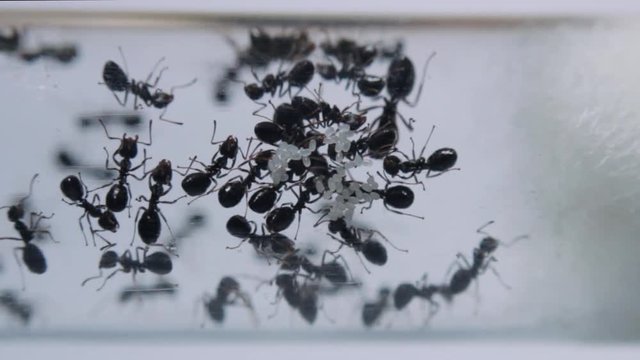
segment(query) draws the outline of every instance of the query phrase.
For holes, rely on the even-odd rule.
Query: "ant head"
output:
[[[151,172],[151,179],[157,183],[163,185],[170,185],[172,177],[172,166],[171,161],[166,159],[162,159],[158,164]]]
[[[128,159],[136,158],[138,150],[137,146],[138,140],[138,136],[130,137],[126,137],[126,133],[124,133],[119,148],[114,152],[122,157]]]
[[[343,121],[349,125],[351,131],[355,131],[362,127],[365,123],[366,123],[367,119],[366,115],[362,114],[358,114],[350,113],[351,112],[347,113],[343,116]]]
[[[10,222],[16,222],[20,220],[24,215],[24,209],[21,203],[19,204],[10,206],[8,212],[7,211],[8,218]]]
[[[247,96],[250,99],[254,101],[261,99],[264,95],[264,88],[259,85],[255,83],[253,83],[244,86],[244,91]]]
[[[480,243],[479,249],[486,254],[494,252],[500,244],[499,240],[496,239],[490,236],[486,236],[488,237],[483,238]]]
[[[170,93],[166,93],[158,89],[154,95],[154,106],[157,108],[164,108],[168,106],[174,99],[174,95]]]
[[[389,155],[384,158],[383,163],[383,168],[385,172],[391,176],[396,176],[399,172],[400,168],[399,166],[401,162],[400,158],[394,155]]]
[[[236,137],[231,135],[220,145],[220,154],[228,158],[232,158],[232,159],[236,157],[238,152],[238,141]]]
[[[239,283],[233,278],[228,276],[224,276],[221,280],[218,286],[217,291],[217,297],[222,299],[226,299],[230,293],[239,291],[240,287]]]

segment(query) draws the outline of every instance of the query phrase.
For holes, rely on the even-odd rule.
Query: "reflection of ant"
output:
[[[429,312],[425,324],[436,314],[439,309],[439,304],[432,299],[435,294],[442,293],[446,286],[438,285],[427,285],[427,275],[425,274],[422,279],[421,284],[417,286],[409,283],[402,283],[396,288],[393,295],[395,308],[399,311],[405,308],[415,297],[423,299],[429,303]]]
[[[119,296],[119,302],[124,303],[128,302],[134,299],[141,301],[145,298],[154,297],[161,295],[173,296],[177,291],[177,285],[164,281],[160,281],[154,285],[148,286],[141,286],[139,285],[129,286],[121,290]]]
[[[28,302],[24,300],[19,298],[15,292],[7,290],[3,290],[5,291],[0,292],[0,305],[7,309],[7,311],[16,317],[20,319],[24,325],[28,324],[32,318],[33,312],[33,306]]]
[[[491,266],[491,262],[498,261],[491,255],[499,246],[508,247],[520,240],[528,238],[527,235],[518,236],[508,243],[504,243],[484,232],[484,228],[494,223],[494,221],[489,221],[478,229],[476,233],[486,235],[481,241],[479,247],[473,250],[473,260],[471,264],[461,253],[456,254],[458,258],[464,262],[464,267],[456,261],[452,266],[458,264],[459,268],[452,277],[448,285],[442,289],[442,295],[449,301],[456,295],[465,291],[472,281],[489,269],[494,273],[503,286],[510,290],[510,285],[503,282],[497,271]],[[450,268],[448,273],[452,270]]]
[[[173,93],[175,89],[187,87],[193,85],[198,79],[194,79],[188,83],[172,87],[168,93],[167,93],[156,87],[163,72],[169,67],[163,67],[159,72],[153,83],[150,82],[155,71],[165,58],[161,58],[154,66],[145,81],[137,81],[133,78],[129,79],[128,72],[128,67],[121,48],[119,49],[126,71],[126,72],[116,63],[110,60],[105,63],[103,70],[103,77],[104,83],[113,94],[116,99],[121,106],[126,106],[129,93],[134,94],[134,109],[140,108],[137,102],[139,97],[144,102],[146,106],[152,106],[159,109],[164,109],[158,119],[180,125],[183,123],[170,120],[163,117],[169,105],[174,99]],[[116,92],[124,92],[124,99],[121,100],[116,94]],[[156,88],[152,94],[151,88]]]
[[[366,327],[370,327],[377,323],[380,319],[384,312],[388,309],[390,292],[389,288],[383,288],[379,290],[378,299],[372,302],[365,303],[362,310],[362,321]]]
[[[245,308],[246,307],[251,313],[255,322],[256,320],[255,313],[249,295],[241,290],[240,285],[233,277],[225,276],[220,280],[217,290],[216,296],[213,296],[205,294],[202,299],[206,311],[214,322],[221,323],[225,320],[225,307],[231,305],[235,305],[237,300],[240,300]]]
[[[11,240],[22,241],[25,245],[21,248],[15,248],[14,251],[20,270],[21,276],[23,279],[21,262],[18,259],[16,251],[22,250],[22,257],[23,261],[29,270],[35,274],[42,274],[46,272],[47,268],[46,260],[41,250],[35,245],[31,243],[37,234],[47,234],[55,242],[52,235],[48,230],[39,228],[40,220],[53,218],[53,214],[49,216],[45,216],[41,213],[31,212],[29,226],[22,219],[25,215],[24,203],[32,195],[33,185],[39,174],[35,174],[31,180],[28,194],[19,200],[17,204],[0,207],[0,209],[9,208],[8,213],[8,217],[10,222],[14,223],[14,229],[19,233],[20,237],[0,237],[0,240]]]
[[[114,276],[119,272],[132,273],[134,280],[137,273],[143,273],[147,271],[160,275],[165,275],[171,272],[172,268],[172,262],[167,253],[157,252],[147,255],[148,248],[137,247],[136,250],[136,256],[134,260],[130,250],[127,250],[119,257],[116,252],[111,250],[102,254],[99,264],[99,268],[100,274],[96,276],[85,279],[81,284],[83,286],[89,281],[102,277],[102,269],[110,269],[119,264],[120,268],[115,270],[109,275],[105,279],[103,283],[97,290],[101,290],[106,284],[108,280]],[[142,250],[142,256],[140,256],[140,250]]]
[[[380,231],[360,228],[352,226],[348,226],[344,218],[339,218],[335,220],[330,220],[328,228],[330,232],[328,235],[340,243],[338,249],[329,253],[335,254],[344,246],[353,248],[364,267],[367,272],[370,272],[358,254],[362,253],[367,260],[372,263],[379,266],[385,265],[387,261],[387,253],[386,249],[379,241],[371,239],[374,235],[378,235],[398,251],[407,252],[407,250],[396,248]],[[340,239],[332,234],[336,233],[340,234]],[[365,234],[369,235],[363,240]]]
[[[226,226],[227,230],[231,235],[243,239],[238,245],[233,247],[227,247],[227,249],[235,249],[239,247],[246,241],[253,245],[256,251],[267,258],[274,258],[279,259],[289,254],[295,253],[295,242],[284,235],[279,233],[265,234],[263,229],[263,235],[257,234],[256,224],[252,221],[249,221],[244,217],[240,215],[233,215],[227,222]]]

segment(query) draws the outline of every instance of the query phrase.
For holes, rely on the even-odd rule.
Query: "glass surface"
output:
[[[43,58],[28,64],[12,54],[0,54],[4,128],[0,133],[3,175],[0,179],[3,204],[9,205],[28,190],[31,177],[38,172],[29,208],[56,216],[45,221],[57,243],[37,239],[49,265],[45,274],[37,275],[25,270],[24,292],[13,250],[19,242],[0,240],[0,289],[9,289],[33,305],[33,316],[27,325],[0,307],[0,333],[4,336],[31,334],[87,336],[140,334],[206,336],[211,330],[232,338],[248,331],[302,337],[312,333],[330,337],[363,336],[375,338],[456,337],[637,339],[639,314],[634,283],[638,273],[637,213],[638,127],[637,115],[638,51],[633,45],[639,30],[633,23],[586,21],[580,22],[467,23],[364,26],[312,25],[306,29],[316,43],[346,37],[366,43],[394,44],[399,39],[416,67],[416,86],[408,99],[414,98],[427,58],[436,53],[429,65],[417,106],[398,105],[403,117],[416,119],[413,133],[401,124],[399,150],[411,154],[411,136],[420,150],[435,125],[425,156],[444,146],[457,150],[459,170],[424,180],[426,191],[415,185],[415,203],[404,211],[426,218],[422,220],[389,212],[380,202],[354,217],[361,227],[379,230],[406,254],[385,243],[389,259],[383,267],[367,263],[368,273],[352,249],[340,249],[356,283],[335,294],[320,292],[318,317],[311,326],[282,299],[275,303],[278,288],[271,282],[279,270],[278,261],[260,258],[249,242],[230,251],[240,241],[227,233],[225,225],[230,216],[245,213],[245,202],[230,210],[220,207],[215,193],[187,205],[191,198],[159,206],[175,234],[189,227],[187,219],[195,213],[205,214],[206,224],[180,240],[171,273],[162,279],[177,286],[173,295],[159,294],[121,304],[120,292],[134,284],[130,274],[118,273],[98,292],[102,279],[80,284],[98,273],[101,244],[85,246],[78,220],[84,210],[61,202],[60,180],[81,170],[89,190],[107,184],[87,168],[61,170],[56,161],[57,152],[65,148],[94,170],[104,168],[105,149],[112,155],[119,142],[108,140],[98,122],[81,129],[80,115],[133,110],[133,95],[122,108],[102,82],[102,70],[107,59],[123,64],[117,48],[122,47],[130,78],[144,80],[161,57],[166,67],[157,86],[166,90],[197,78],[196,84],[175,90],[175,99],[164,114],[182,127],[158,120],[162,110],[146,108],[136,111],[146,123],[135,129],[107,123],[110,135],[139,134],[141,140],[148,140],[147,120],[153,119],[153,145],[146,147],[150,167],[167,158],[176,166],[188,166],[190,156],[208,162],[219,146],[209,144],[215,119],[217,142],[235,134],[244,150],[257,122],[265,120],[250,114],[260,107],[244,96],[241,83],[229,83],[229,103],[214,101],[215,85],[237,58],[229,39],[244,49],[252,24],[213,23],[206,27],[28,27],[23,37],[29,48],[47,44],[76,43],[79,57],[67,65]],[[489,270],[450,303],[438,296],[439,310],[427,324],[429,305],[417,298],[404,311],[393,310],[392,298],[374,329],[366,332],[361,319],[362,305],[375,299],[380,288],[418,282],[426,272],[429,284],[448,284],[452,274],[446,272],[460,252],[469,260],[483,236],[475,230],[492,219],[495,223],[484,230],[506,243],[523,234],[529,238],[496,250],[493,266],[506,286]],[[227,307],[224,324],[213,324],[203,308],[203,294],[214,294],[222,276],[233,276],[250,297],[254,312],[240,305]],[[295,247],[316,250],[310,259],[319,264],[323,250],[337,250],[339,243],[327,235],[326,224],[314,227],[319,216],[304,210]],[[137,208],[147,205],[135,199],[149,194],[148,182],[129,178],[133,196],[131,217],[119,212],[120,230],[105,235],[119,254],[130,248]],[[322,99],[343,109],[358,100],[340,84],[323,81]],[[355,170],[356,180],[382,170],[381,161],[373,160],[371,166]],[[160,280],[148,272],[135,276],[137,286],[152,286]],[[181,177],[175,173],[168,201],[182,196]],[[366,72],[385,77],[388,62],[375,62]],[[0,224],[1,236],[17,236],[6,217]],[[271,34],[290,33],[294,26],[263,26]],[[260,76],[278,70],[279,62],[256,70]],[[237,76],[246,83],[255,81],[246,67]],[[327,61],[318,49],[309,57],[315,62]],[[170,240],[166,224],[162,223],[161,244]],[[369,123],[381,114],[381,108],[367,113]],[[247,217],[260,224],[264,217],[249,211]],[[362,109],[383,102],[363,99]],[[294,238],[296,222],[283,233]],[[270,118],[274,112],[269,104],[261,113]],[[289,99],[287,95],[271,99],[276,105]],[[318,89],[318,75],[306,88]],[[287,194],[278,203],[296,201]],[[107,188],[97,191],[104,200]],[[220,186],[236,173],[218,181]],[[137,233],[134,247],[142,244]],[[314,97],[308,89],[300,95]],[[309,207],[321,209],[321,201]]]

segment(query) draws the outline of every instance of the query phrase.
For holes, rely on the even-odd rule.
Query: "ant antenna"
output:
[[[137,141],[138,143],[149,146],[152,144],[152,119],[150,119],[149,124],[149,141],[148,143],[138,140]]]
[[[420,157],[423,157],[423,155],[429,142],[436,127],[437,126],[433,125],[428,137],[420,153]],[[413,140],[411,137],[412,147],[412,153],[414,144]],[[415,153],[413,153],[414,158],[415,160]]]
[[[490,234],[484,231],[484,229],[495,222],[496,221],[492,220],[490,221],[489,221],[477,229],[476,232],[480,234],[487,235],[485,236],[490,236]]]
[[[193,85],[197,82],[197,78],[195,78],[190,81],[184,84],[174,86],[170,88],[170,94],[173,94],[174,90],[177,89],[185,88]]]
[[[217,128],[217,122],[214,118],[213,123],[214,124],[212,136],[210,142],[211,145],[215,144],[214,140]]]
[[[125,68],[125,71],[127,75],[128,77],[129,75],[128,65],[125,57],[121,46],[118,46],[118,49],[121,57],[123,61],[123,64]]]
[[[428,67],[432,59],[436,56],[437,52],[433,51],[425,63],[423,67],[423,71],[422,80],[415,98],[413,102],[409,102],[405,101],[409,106],[414,107],[417,105],[423,89],[425,77],[426,77]]]

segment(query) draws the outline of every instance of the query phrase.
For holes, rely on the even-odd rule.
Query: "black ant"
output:
[[[150,83],[153,74],[161,63],[164,61],[164,57],[157,62],[145,81],[137,81],[133,78],[129,79],[128,74],[127,64],[121,49],[119,48],[120,53],[122,57],[126,72],[116,63],[110,60],[105,63],[103,70],[103,79],[104,83],[113,94],[116,99],[121,106],[125,106],[130,92],[134,95],[134,109],[138,108],[137,101],[139,97],[147,106],[152,106],[159,109],[164,109],[158,119],[175,124],[182,125],[182,123],[163,118],[168,106],[174,99],[173,91],[177,89],[187,87],[192,85],[198,80],[195,79],[185,84],[172,87],[168,94],[156,87],[162,74],[168,67],[162,68],[153,83]],[[116,94],[116,92],[125,92],[123,101]],[[156,88],[153,94],[150,88]]]
[[[366,327],[370,327],[377,323],[384,312],[388,309],[389,305],[390,290],[387,288],[383,288],[379,290],[378,299],[373,302],[369,302],[364,304],[362,311],[362,321]]]
[[[402,310],[416,297],[425,300],[429,303],[429,313],[425,324],[436,314],[439,309],[439,304],[433,300],[434,295],[446,291],[446,286],[438,285],[426,285],[426,274],[422,280],[423,285],[419,286],[409,283],[402,283],[396,288],[393,295],[394,301],[394,305],[397,310]]]
[[[380,232],[376,230],[365,229],[351,226],[348,226],[344,217],[329,221],[328,228],[330,232],[328,235],[339,242],[340,246],[334,251],[329,252],[335,254],[344,246],[353,248],[366,271],[370,272],[359,256],[360,252],[370,263],[380,266],[386,265],[387,260],[387,253],[386,249],[381,243],[371,238],[375,235],[378,235],[396,249],[403,252],[407,252],[407,250],[397,248]],[[337,233],[341,236],[339,238],[333,235]],[[363,240],[363,234],[369,235]],[[320,223],[319,221],[316,226]]]
[[[247,173],[247,175],[243,178],[239,175],[228,180],[218,191],[218,199],[220,204],[225,208],[230,208],[236,206],[246,194],[253,184],[261,184],[257,180],[263,179],[266,174],[262,174],[262,171],[266,171],[268,168],[268,163],[275,152],[271,150],[259,152],[248,160],[241,164],[239,170]],[[243,169],[241,168],[244,163],[249,163],[249,170]],[[253,152],[257,150],[260,144],[258,144]],[[255,167],[250,161],[256,162]]]
[[[247,240],[252,244],[257,252],[267,258],[275,258],[279,259],[289,254],[296,252],[295,246],[295,242],[284,235],[279,233],[265,234],[263,229],[263,234],[258,236],[255,222],[249,221],[244,217],[240,215],[234,215],[227,221],[226,228],[231,235],[243,239],[236,247],[227,247],[227,249],[235,249],[239,247]]]
[[[347,284],[349,280],[348,271],[348,267],[345,261],[345,267],[337,261],[340,259],[344,262],[344,258],[339,255],[337,256],[328,251],[325,251],[322,258],[320,266],[313,264],[306,256],[295,253],[290,254],[281,259],[281,269],[284,270],[292,271],[298,274],[300,270],[304,270],[308,274],[314,278],[318,279],[323,277],[335,286],[339,286]],[[330,254],[335,258],[329,262],[326,261],[326,254]]]
[[[433,52],[425,63],[422,82],[419,87],[418,91],[413,102],[408,102],[406,98],[413,88],[415,81],[415,70],[412,61],[404,56],[395,58],[391,63],[388,70],[387,79],[387,88],[390,98],[385,98],[382,114],[374,120],[374,124],[378,122],[378,129],[371,134],[370,155],[375,158],[383,158],[390,153],[397,143],[398,139],[398,130],[396,122],[397,117],[400,117],[404,124],[409,130],[413,131],[412,119],[407,120],[399,113],[397,109],[399,102],[404,102],[413,107],[416,105],[422,92],[427,68],[431,60],[437,53]],[[365,112],[380,106],[374,106],[362,110],[358,108],[358,110]]]
[[[205,294],[202,299],[206,311],[214,322],[221,323],[225,320],[225,307],[229,305],[234,305],[239,298],[245,307],[248,308],[255,318],[254,310],[249,295],[241,290],[240,285],[233,277],[225,276],[220,281],[218,285],[216,295],[212,296]]]
[[[454,274],[446,287],[441,292],[444,297],[449,301],[453,298],[452,297],[465,291],[473,280],[488,269],[490,269],[502,284],[509,290],[510,286],[504,283],[496,270],[491,266],[491,262],[498,261],[491,255],[499,246],[510,247],[513,243],[529,237],[526,235],[519,236],[506,244],[484,232],[484,228],[494,223],[494,221],[490,221],[480,227],[476,232],[485,236],[481,241],[479,247],[474,249],[473,254],[473,260],[470,264],[463,254],[459,253],[457,255],[458,259],[464,260],[465,266],[461,266]]]
[[[304,88],[312,80],[315,70],[314,64],[308,60],[302,60],[294,64],[289,72],[285,72],[278,70],[276,74],[268,74],[261,81],[252,69],[252,74],[258,83],[252,83],[244,86],[245,93],[251,100],[256,101],[261,99],[265,94],[269,94],[273,97],[278,91],[278,96],[281,97],[287,94],[291,94],[292,87]],[[267,105],[262,104],[261,108],[254,112],[254,115]],[[285,91],[285,84],[288,84],[288,86]]]
[[[318,302],[318,293],[320,289],[319,284],[315,281],[310,281],[307,279],[301,284],[297,281],[298,275],[286,273],[277,275],[275,279],[275,283],[278,288],[276,296],[276,303],[283,296],[291,308],[297,309],[300,314],[309,324],[313,324],[316,320],[319,307]],[[275,313],[270,316],[275,316]]]
[[[31,243],[37,234],[46,234],[54,241],[53,237],[48,230],[39,228],[40,221],[44,219],[51,219],[53,215],[46,216],[41,213],[30,212],[30,225],[25,224],[22,219],[25,215],[25,202],[32,195],[33,185],[39,174],[35,174],[31,180],[28,194],[19,200],[17,204],[0,207],[0,209],[8,208],[8,218],[10,222],[14,223],[14,229],[19,233],[20,237],[0,237],[0,240],[10,240],[23,241],[24,247],[14,249],[14,255],[20,267],[22,277],[22,269],[20,261],[18,259],[16,251],[22,250],[22,260],[30,271],[35,274],[42,274],[46,272],[47,268],[46,260],[41,250],[36,245]]]
[[[168,193],[171,189],[171,176],[172,170],[170,161],[163,159],[150,173],[149,181],[150,199],[142,195],[137,198],[137,201],[147,201],[148,207],[140,207],[137,212],[134,223],[137,223],[137,227],[138,233],[142,241],[148,245],[156,244],[161,232],[161,218],[165,222],[173,240],[173,245],[175,245],[175,237],[165,217],[157,206],[160,204],[173,204],[180,200],[183,196],[171,201],[161,201],[160,199]],[[135,231],[131,243],[133,244],[135,237]],[[165,191],[164,187],[165,185],[169,186]],[[139,211],[143,211],[141,217]]]
[[[113,212],[108,209],[105,210],[106,206],[99,204],[100,200],[98,194],[95,194],[91,203],[86,200],[89,192],[86,186],[78,176],[70,175],[63,179],[60,184],[60,188],[64,196],[71,200],[71,203],[63,198],[62,200],[69,205],[75,205],[85,210],[83,214],[79,217],[79,223],[85,242],[86,246],[88,243],[81,220],[85,217],[91,231],[94,245],[95,247],[95,234],[104,231],[110,231],[115,233],[119,229],[119,224]],[[94,230],[90,218],[97,218],[100,226],[103,230]],[[113,246],[113,244],[106,240],[104,237],[100,236],[107,244],[105,247]],[[95,204],[97,200],[98,205]]]
[[[108,138],[111,139],[120,140],[120,144],[117,150],[113,154],[112,159],[118,168],[113,168],[109,166],[109,154],[105,146],[104,149],[106,154],[105,169],[119,172],[117,177],[112,182],[91,191],[94,191],[108,186],[114,183],[108,192],[106,198],[106,205],[108,209],[114,212],[120,212],[130,206],[131,191],[126,177],[131,176],[141,181],[145,177],[139,177],[131,173],[142,167],[143,167],[150,158],[146,157],[146,149],[142,162],[136,166],[132,166],[131,159],[137,156],[137,144],[151,145],[151,131],[152,121],[149,122],[149,143],[139,142],[137,134],[135,138],[126,137],[126,132],[121,139],[116,138],[109,135],[105,125],[100,118],[100,123],[103,127]],[[121,156],[122,160],[116,159],[116,153]]]
[[[370,192],[376,194],[382,198],[384,207],[390,211],[399,214],[414,217],[420,219],[424,219],[424,217],[399,211],[394,209],[405,209],[409,207],[413,204],[415,197],[414,192],[408,187],[404,185],[397,185],[391,186],[392,182],[385,176],[379,172],[376,173],[387,183],[384,189],[374,189]],[[373,201],[372,199],[368,206],[361,209],[361,213],[366,210],[372,207]]]
[[[6,308],[8,312],[15,316],[25,325],[29,323],[33,315],[33,308],[32,304],[21,299],[18,296],[14,291],[5,290],[0,293],[0,305]]]
[[[137,247],[136,250],[136,258],[134,259],[130,250],[127,250],[119,257],[116,252],[111,250],[104,252],[101,256],[99,267],[100,274],[96,276],[85,279],[81,284],[82,287],[89,281],[102,277],[102,269],[111,269],[120,264],[120,267],[107,276],[102,285],[96,290],[99,291],[106,285],[107,281],[119,272],[132,273],[134,280],[137,273],[143,273],[149,271],[158,275],[165,275],[171,272],[172,268],[172,263],[170,258],[166,253],[158,252],[152,253],[148,255],[148,248]],[[142,250],[142,256],[139,255]]]
[[[292,193],[296,196],[297,200],[295,203],[287,203],[270,211],[265,218],[267,229],[271,232],[280,232],[287,229],[293,221],[297,212],[298,216],[298,225],[294,239],[296,239],[299,231],[301,214],[304,209],[306,209],[313,213],[318,213],[307,206],[321,199],[321,196],[313,200],[311,198],[311,190],[302,190],[301,184],[299,194],[296,194],[292,189]]]
[[[406,158],[406,161],[401,161],[396,155],[389,155],[384,158],[383,163],[384,171],[391,176],[397,176],[404,179],[414,178],[418,184],[417,174],[425,170],[427,171],[426,178],[439,176],[446,172],[451,171],[457,160],[457,152],[451,148],[441,148],[432,153],[426,160],[423,156],[424,152],[434,130],[434,125],[425,143],[417,158],[415,152],[415,144],[411,137],[412,147],[412,158],[399,151],[398,152]],[[438,173],[434,175],[430,175],[432,171]],[[398,173],[406,174],[408,175],[401,175]]]
[[[216,179],[222,177],[227,174],[222,174],[222,170],[228,170],[234,167],[239,148],[237,138],[230,135],[227,139],[223,141],[216,152],[212,157],[210,166],[196,160],[196,157],[192,158],[190,165],[185,169],[185,175],[190,169],[194,162],[198,162],[205,169],[185,176],[182,182],[182,189],[190,196],[204,196],[214,191],[213,189],[207,192],[212,182],[214,182],[214,190],[217,183]],[[217,125],[217,123],[214,119],[214,128],[210,144],[217,144],[220,142],[214,142]],[[231,166],[228,165],[229,160],[231,160]]]

